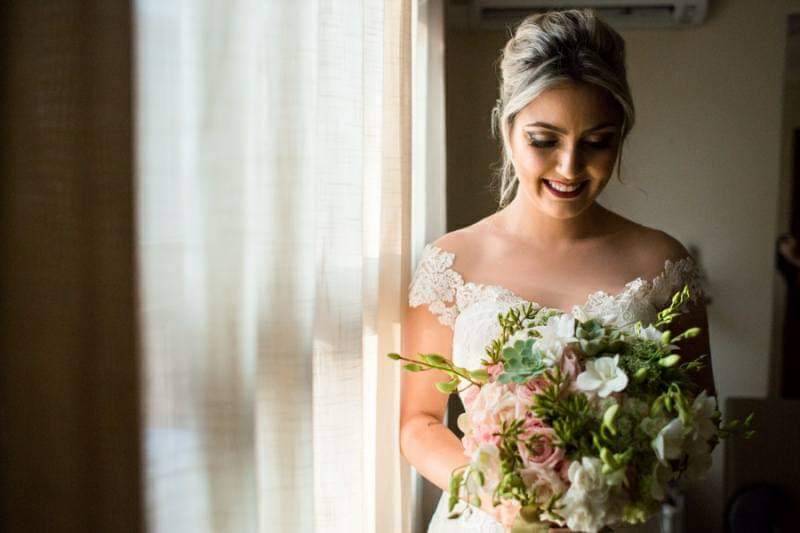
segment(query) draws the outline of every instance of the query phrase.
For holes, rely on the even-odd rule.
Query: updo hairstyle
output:
[[[511,160],[510,133],[517,114],[542,92],[568,82],[581,82],[593,84],[606,90],[620,106],[623,116],[617,163],[617,175],[620,180],[620,166],[623,142],[634,124],[635,116],[634,107],[627,79],[625,61],[625,43],[621,36],[590,9],[575,9],[533,14],[523,20],[503,49],[500,59],[500,97],[492,111],[492,132],[496,139],[498,130],[502,137],[502,160],[495,179],[499,184],[499,208],[504,207],[514,196],[518,183]]]

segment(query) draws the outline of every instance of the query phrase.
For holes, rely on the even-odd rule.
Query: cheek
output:
[[[529,148],[516,152],[514,160],[518,176],[522,179],[535,179],[542,176],[548,169],[553,166],[549,152],[540,151]]]
[[[514,148],[513,160],[517,175],[523,181],[533,181],[552,173],[558,165],[558,150],[538,150],[526,145],[516,144]],[[593,151],[589,150],[582,155],[582,163],[586,174],[593,177],[610,176],[616,161],[617,150],[609,150]]]
[[[616,151],[610,150],[603,151],[590,154],[587,158],[587,167],[591,169],[597,169],[600,173],[605,174],[609,173],[615,164],[616,158]]]

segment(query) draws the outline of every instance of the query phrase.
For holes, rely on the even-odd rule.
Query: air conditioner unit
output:
[[[670,28],[677,28],[698,25],[704,21],[707,13],[708,0],[472,0],[468,24],[475,29],[503,29],[513,25],[532,13],[575,8],[593,8],[601,18],[617,29]]]

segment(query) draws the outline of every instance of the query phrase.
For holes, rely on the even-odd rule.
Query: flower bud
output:
[[[664,357],[659,360],[659,365],[663,367],[668,368],[673,366],[679,362],[681,358],[678,354],[673,354],[668,356]]]
[[[699,327],[694,327],[689,329],[682,335],[686,338],[692,338],[697,336],[700,332],[701,331]]]
[[[443,365],[448,364],[446,360],[443,356],[436,354],[429,354],[425,355],[422,355],[421,359],[425,362],[432,365]]]
[[[602,448],[600,451],[600,457],[603,463],[608,466],[612,469],[616,468],[617,464],[613,457],[613,455],[608,448]]]
[[[603,416],[603,426],[605,426],[612,435],[615,435],[617,431],[614,425],[614,421],[619,409],[619,404],[613,404],[606,410]]]

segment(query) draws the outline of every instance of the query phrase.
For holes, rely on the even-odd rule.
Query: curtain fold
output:
[[[42,0],[35,2],[1,2],[0,8],[0,237],[0,530],[8,533],[113,531],[134,533],[141,530],[138,361],[135,302],[133,174],[131,86],[132,82],[131,13],[129,2],[118,0]]]
[[[144,372],[147,515],[150,532],[342,531],[410,531],[414,512],[410,469],[399,457],[397,426],[400,368],[383,355],[400,349],[400,323],[405,307],[410,269],[410,0],[213,2],[139,0],[135,3],[137,64],[138,239]]]

